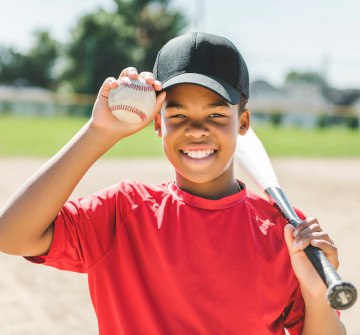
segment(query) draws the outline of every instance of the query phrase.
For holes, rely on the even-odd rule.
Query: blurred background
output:
[[[360,288],[360,243],[360,227],[358,220],[360,213],[360,48],[356,31],[360,31],[360,0],[294,1],[180,0],[18,0],[14,2],[0,0],[0,208],[21,183],[27,178],[74,135],[89,118],[98,89],[107,76],[116,76],[126,66],[135,66],[140,71],[151,71],[157,52],[166,41],[182,33],[193,31],[203,31],[227,37],[239,48],[249,68],[251,84],[249,106],[252,112],[252,124],[271,156],[281,182],[293,203],[307,214],[317,216],[340,248],[340,274]],[[84,276],[29,264],[21,258],[0,254],[0,334],[69,335],[97,334],[96,318],[93,311]],[[160,141],[151,126],[119,143],[89,171],[72,196],[76,197],[88,194],[125,178],[155,183],[173,178],[173,171],[164,159]],[[350,335],[360,335],[360,303],[342,314]]]
[[[283,0],[272,2],[261,0],[246,2],[231,0],[218,1],[212,0],[76,0],[32,1],[20,0],[15,3],[3,3],[1,10],[0,31],[0,155],[31,155],[46,156],[54,153],[90,114],[96,93],[104,79],[109,76],[117,76],[123,68],[132,65],[141,70],[151,70],[158,50],[170,38],[188,31],[204,31],[226,36],[240,49],[249,67],[251,82],[250,106],[254,124],[272,156],[294,155],[311,156],[359,156],[360,80],[360,49],[355,32],[360,30],[358,16],[360,1],[314,1],[290,2]],[[151,150],[144,150],[137,145],[137,150],[110,152],[110,156],[121,154],[137,156],[162,154],[157,143],[151,138]],[[39,148],[38,143],[42,143],[49,133],[53,135],[45,147]],[[283,139],[286,135],[289,145],[284,147]],[[307,140],[298,141],[299,135]],[[144,136],[150,136],[145,130]]]

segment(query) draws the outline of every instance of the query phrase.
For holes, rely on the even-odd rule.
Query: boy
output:
[[[113,78],[107,78],[100,90],[90,120],[69,143],[32,177],[3,210],[0,217],[0,250],[11,254],[26,255],[30,261],[88,274],[90,293],[98,319],[100,334],[284,334],[285,327],[292,334],[346,334],[335,310],[330,309],[325,296],[326,288],[302,251],[310,243],[324,251],[334,266],[338,266],[337,250],[330,239],[314,218],[308,218],[294,231],[267,201],[252,194],[234,177],[233,158],[238,133],[245,134],[250,124],[249,110],[244,107],[249,95],[249,81],[246,65],[238,50],[225,38],[203,33],[191,33],[172,39],[160,50],[152,73],[142,72],[140,77],[159,92],[154,112],[142,124],[124,124],[112,116],[107,101],[109,91],[120,84]],[[124,181],[86,198],[66,202],[74,187],[94,162],[119,140],[144,128],[153,119],[157,136],[162,136],[164,153],[175,169],[177,181],[155,186],[133,181]],[[128,77],[135,79],[139,76],[134,68],[127,68],[121,72],[119,80]],[[263,223],[269,228],[264,232]]]

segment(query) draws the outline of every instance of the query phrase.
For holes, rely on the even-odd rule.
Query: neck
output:
[[[227,184],[220,185],[215,181],[210,182],[206,183],[195,183],[188,181],[183,180],[179,181],[177,177],[177,184],[180,189],[184,191],[193,195],[207,199],[216,200],[226,197],[239,192],[243,189],[242,188],[239,183],[235,178]]]

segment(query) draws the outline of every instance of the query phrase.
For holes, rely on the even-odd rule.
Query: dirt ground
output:
[[[87,288],[87,276],[31,264],[19,257],[0,254],[0,335],[90,335],[97,334],[96,316],[93,311]],[[360,289],[360,170],[360,159],[333,160],[329,159],[274,159],[273,162],[282,186],[293,204],[301,209],[308,215],[316,216],[331,235],[339,249],[341,265],[339,271],[342,277],[356,285]],[[174,178],[171,167],[162,159],[102,160],[94,165],[75,190],[72,197],[88,194],[114,183],[121,179],[135,179],[155,183]],[[0,207],[24,180],[31,175],[45,161],[30,159],[0,159]],[[342,312],[342,319],[346,326],[349,335],[360,335],[360,301],[350,309]],[[251,182],[238,171],[239,176],[253,189]]]

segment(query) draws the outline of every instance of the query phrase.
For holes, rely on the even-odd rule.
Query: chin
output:
[[[199,185],[204,184],[210,183],[218,179],[219,179],[220,176],[214,175],[210,175],[203,172],[205,171],[199,172],[192,172],[182,173],[181,171],[177,171],[177,179],[180,180],[184,180],[184,181]]]

